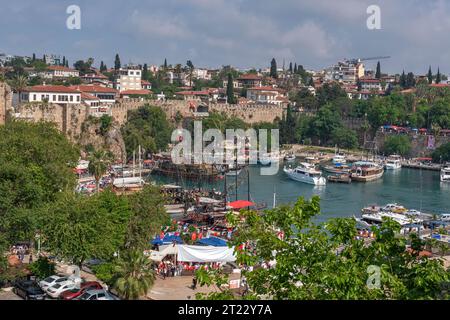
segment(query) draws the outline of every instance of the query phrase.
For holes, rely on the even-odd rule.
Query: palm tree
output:
[[[148,257],[144,256],[142,250],[133,250],[125,253],[124,257],[121,257],[117,266],[116,267],[116,280],[113,286],[121,297],[128,300],[135,300],[147,294],[148,290],[154,285],[155,275],[151,267],[151,263]]]
[[[96,181],[96,191],[99,192],[99,184],[100,180],[102,177],[107,171],[111,161],[111,158],[109,153],[103,150],[97,150],[99,151],[95,151],[90,155],[88,169],[89,173],[93,175]]]
[[[15,76],[12,81],[11,86],[16,93],[17,91],[19,98],[19,104],[21,101],[21,92],[26,88],[28,84],[28,80],[26,76],[21,74],[19,74]]]

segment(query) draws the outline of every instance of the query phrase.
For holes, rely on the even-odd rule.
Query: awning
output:
[[[159,235],[157,236],[156,236],[154,240],[151,241],[152,244],[155,245],[169,244],[174,242],[179,244],[183,243],[183,241],[180,236],[170,235],[165,235],[163,239],[161,239]]]
[[[249,201],[243,200],[239,200],[237,201],[236,201],[228,203],[228,205],[234,209],[242,209],[242,208],[255,206],[255,203]]]
[[[178,255],[177,260],[183,262],[198,262],[202,263],[213,262],[233,262],[237,260],[234,254],[234,248],[223,247],[201,246],[180,245],[178,248]]]
[[[227,247],[227,241],[226,241],[223,239],[216,237],[210,237],[206,238],[203,238],[197,241],[198,244],[217,247]]]

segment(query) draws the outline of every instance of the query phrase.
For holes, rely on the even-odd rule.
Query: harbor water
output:
[[[333,217],[351,217],[360,213],[362,208],[374,204],[383,205],[389,203],[397,203],[411,209],[414,209],[433,214],[450,213],[450,183],[440,183],[439,172],[404,168],[397,170],[387,170],[381,179],[372,182],[364,183],[353,182],[349,184],[329,183],[325,186],[315,186],[290,180],[282,170],[282,163],[280,169],[276,175],[268,176],[260,175],[260,166],[250,166],[250,197],[252,201],[259,203],[265,202],[270,209],[273,205],[275,195],[275,205],[292,204],[301,196],[308,199],[315,195],[320,196],[321,200],[321,215],[316,219],[320,222]],[[205,189],[212,188],[219,190],[224,190],[225,181],[221,180],[211,185],[197,181],[170,180],[164,177],[159,177],[152,175],[151,179],[159,183],[176,183],[184,187],[201,187]],[[247,171],[243,170],[238,179],[238,199],[247,199],[248,186],[247,179]],[[235,183],[235,177],[227,177],[228,196],[231,201],[236,200]]]

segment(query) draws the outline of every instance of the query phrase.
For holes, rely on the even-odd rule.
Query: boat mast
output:
[[[141,161],[141,145],[139,145],[138,150],[139,156],[138,154],[139,170],[139,178],[140,178],[139,182],[140,186],[142,183],[141,181],[142,179]]]
[[[134,178],[135,176],[135,166],[136,154],[136,150],[133,150],[133,167],[132,172]]]

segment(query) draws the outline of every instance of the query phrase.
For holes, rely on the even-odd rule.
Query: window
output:
[[[73,100],[73,96],[71,94],[70,99],[71,103]]]
[[[132,71],[130,71],[130,75],[134,75],[134,72]]]
[[[53,95],[53,101],[56,101],[57,97],[56,99],[56,95]]]
[[[33,99],[35,102],[37,98],[35,97],[38,95],[34,94],[33,95]]]
[[[80,96],[77,96],[77,100],[79,103],[80,100]]]

